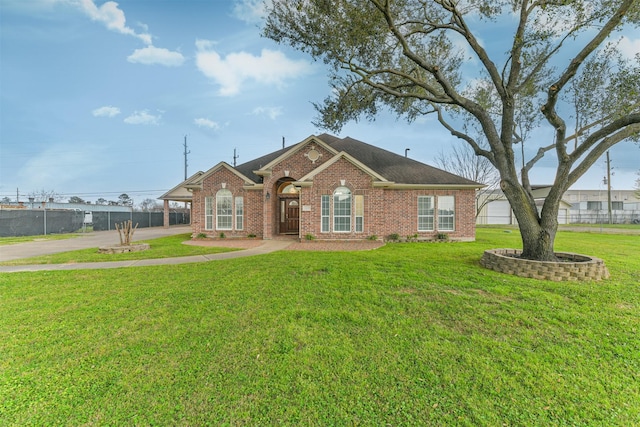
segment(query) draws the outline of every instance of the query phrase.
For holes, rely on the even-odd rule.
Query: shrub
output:
[[[207,238],[207,234],[202,232],[197,234],[196,238],[202,239]]]
[[[418,235],[416,232],[415,234],[406,236],[406,241],[409,242],[417,241]]]
[[[224,239],[226,236],[224,232],[222,232],[219,234],[219,238]]]
[[[314,236],[311,234],[306,234],[305,236],[305,240],[310,241],[315,240],[315,236]]]
[[[398,233],[393,233],[388,236],[388,240],[393,241],[398,241],[400,237]]]

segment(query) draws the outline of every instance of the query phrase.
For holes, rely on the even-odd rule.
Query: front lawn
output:
[[[4,425],[291,425],[629,426],[640,424],[640,238],[636,236],[559,232],[556,249],[603,257],[613,277],[604,282],[558,283],[513,277],[483,269],[477,264],[484,248],[519,247],[517,231],[479,228],[476,243],[427,243],[389,244],[375,251],[341,253],[284,251],[261,256],[186,265],[117,269],[1,274],[0,280],[0,423]]]
[[[150,248],[144,251],[112,254],[103,254],[98,252],[98,248],[92,248],[72,251],[2,262],[0,262],[0,265],[56,264],[98,262],[125,261],[189,256],[220,253],[238,250],[239,249],[210,246],[199,246],[185,245],[181,243],[191,239],[191,235],[188,233],[148,240],[136,241],[133,243],[150,243]]]

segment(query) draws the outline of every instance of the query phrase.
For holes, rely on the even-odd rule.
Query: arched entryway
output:
[[[282,178],[277,183],[278,210],[276,215],[278,223],[278,234],[295,235],[299,235],[300,210],[299,189],[292,184],[293,178]]]

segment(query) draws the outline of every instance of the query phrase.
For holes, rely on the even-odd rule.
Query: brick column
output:
[[[169,228],[170,222],[169,214],[170,216],[169,207],[169,200],[164,199],[164,203],[163,222],[164,229],[165,228]]]

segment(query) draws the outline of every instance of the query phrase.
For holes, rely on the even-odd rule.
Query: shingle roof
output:
[[[394,153],[349,137],[340,138],[327,134],[322,134],[315,137],[330,146],[338,152],[343,151],[367,166],[390,181],[400,184],[471,186],[483,186],[481,184],[403,156]],[[291,149],[288,147],[271,153],[237,166],[237,170],[258,183],[262,181],[254,172]]]
[[[257,183],[262,183],[262,178],[254,173],[254,171],[258,170],[286,152],[292,148],[288,147],[283,149],[273,152],[258,158],[237,166],[236,169],[241,173],[252,180]]]

